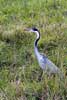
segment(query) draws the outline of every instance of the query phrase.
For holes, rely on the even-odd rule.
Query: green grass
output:
[[[67,100],[67,1],[65,0],[0,0],[0,100],[45,100]],[[28,33],[23,30],[28,27],[33,27],[33,26],[37,27],[40,30],[41,34],[41,38],[38,44],[40,52],[42,52],[47,55],[49,59],[55,63],[61,70],[64,74],[64,79],[62,80],[60,80],[58,76],[51,76],[50,78],[46,75],[44,74],[43,78],[40,82],[39,80],[41,77],[42,70],[40,68],[35,57],[34,52],[34,41],[36,37],[35,36],[33,33]]]

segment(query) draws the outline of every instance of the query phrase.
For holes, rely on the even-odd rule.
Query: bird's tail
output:
[[[64,76],[62,72],[53,62],[48,59],[47,60],[48,69],[49,67],[51,71],[52,72],[59,75],[60,79],[64,79]]]
[[[62,71],[59,69],[58,70],[58,74],[61,80],[62,79],[63,80],[64,79],[64,75]]]

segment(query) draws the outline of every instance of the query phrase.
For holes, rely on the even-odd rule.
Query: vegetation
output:
[[[67,100],[67,0],[0,0],[0,100]],[[62,81],[57,75],[53,76],[48,77],[45,73],[43,77],[42,76],[42,69],[40,69],[34,54],[34,48],[33,44],[36,37],[35,36],[33,33],[28,33],[23,30],[28,27],[34,27],[32,26],[38,27],[41,33],[41,38],[38,45],[39,45],[39,50],[47,55],[49,59],[55,63],[60,69],[64,74],[64,78]]]

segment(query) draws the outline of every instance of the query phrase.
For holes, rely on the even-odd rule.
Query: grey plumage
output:
[[[34,28],[30,29],[27,29],[27,31],[32,32],[34,32],[36,35],[37,36],[35,41],[34,44],[34,51],[39,64],[39,65],[42,69],[43,70],[47,73],[51,73],[49,74],[53,73],[55,74],[58,73],[62,78],[63,75],[59,68],[51,61],[43,54],[39,53],[39,51],[37,45],[38,42],[40,38],[40,31],[39,33],[38,29]]]

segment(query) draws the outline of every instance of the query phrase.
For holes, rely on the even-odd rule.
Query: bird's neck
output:
[[[37,44],[40,38],[40,34],[37,30],[35,33],[36,33],[36,39],[34,45],[36,48],[37,46]]]
[[[38,37],[35,41],[34,45],[37,49],[38,47],[38,43],[39,39]]]
[[[37,44],[40,38],[40,34],[41,33],[37,32],[36,33],[37,36],[35,41],[34,44],[34,48],[35,54],[38,58],[40,54],[38,48],[38,44]]]

